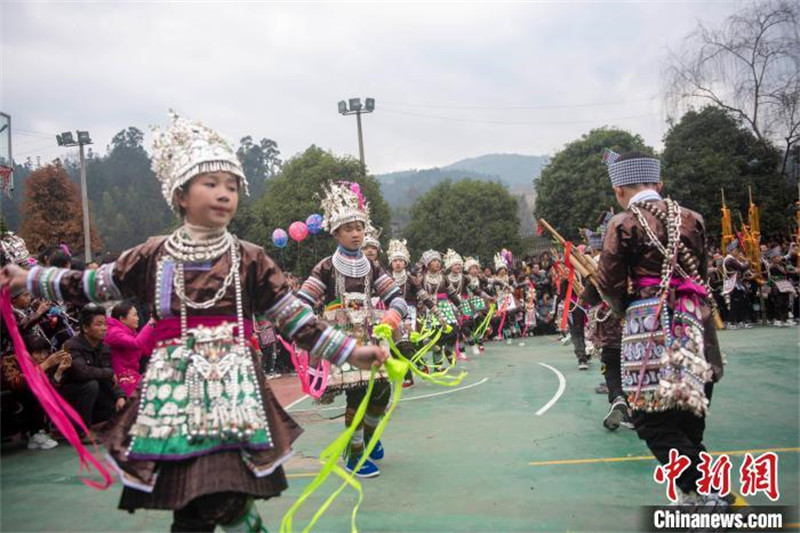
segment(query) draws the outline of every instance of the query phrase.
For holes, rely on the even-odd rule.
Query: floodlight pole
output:
[[[374,99],[370,98],[366,98],[366,105],[362,107],[360,98],[354,98],[349,101],[350,106],[348,110],[348,102],[343,100],[339,102],[339,113],[345,116],[355,114],[357,119],[357,127],[359,151],[359,158],[362,165],[362,169],[366,174],[366,169],[364,149],[362,120],[361,115],[364,113],[371,113],[374,109]]]
[[[365,161],[363,139],[362,126],[361,115],[361,111],[356,112],[357,120],[357,124],[358,136],[359,148],[360,160],[363,168],[365,169]]]
[[[90,223],[89,212],[89,208],[86,179],[86,166],[84,150],[84,143],[79,141],[80,173],[81,191],[83,218],[84,245],[85,259],[86,266],[92,261],[91,248]]]

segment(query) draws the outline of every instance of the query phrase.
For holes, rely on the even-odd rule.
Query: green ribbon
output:
[[[424,346],[408,359],[400,351],[395,344],[392,336],[392,332],[388,325],[379,325],[374,328],[373,332],[373,336],[385,340],[388,344],[392,354],[398,359],[409,366],[412,373],[421,379],[432,383],[438,385],[450,387],[459,385],[468,373],[462,372],[457,376],[453,376],[447,375],[449,368],[445,371],[427,374],[419,370],[415,363],[436,344],[442,333],[442,328],[428,344]]]
[[[484,319],[478,327],[473,334],[473,339],[477,341],[478,339],[482,338],[486,331],[488,327],[490,321],[493,316],[496,309],[496,304],[493,302],[490,306],[489,311]]]
[[[387,341],[391,351],[397,358],[390,358],[384,364],[393,391],[391,404],[376,428],[360,459],[350,474],[336,463],[347,449],[355,429],[362,423],[374,387],[376,368],[372,368],[366,392],[356,412],[351,425],[320,453],[320,457],[323,467],[314,479],[304,490],[296,502],[288,509],[281,522],[280,533],[292,533],[293,517],[303,504],[334,473],[344,481],[316,511],[308,525],[303,529],[303,533],[308,533],[330,506],[348,485],[358,493],[357,501],[351,513],[351,533],[357,533],[356,520],[358,510],[363,500],[363,488],[354,475],[363,465],[377,444],[402,395],[402,384],[409,369],[422,379],[438,385],[451,387],[459,384],[467,374],[463,372],[457,376],[448,376],[443,372],[427,375],[418,370],[412,361],[416,361],[437,342],[442,333],[441,328],[433,340],[416,352],[410,360],[402,355],[393,340],[391,327],[384,323],[373,328],[373,337]]]

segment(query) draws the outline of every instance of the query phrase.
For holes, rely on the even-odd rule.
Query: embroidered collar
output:
[[[644,189],[632,197],[629,201],[629,205],[639,202],[654,200],[663,200],[662,196],[656,190],[652,189]]]

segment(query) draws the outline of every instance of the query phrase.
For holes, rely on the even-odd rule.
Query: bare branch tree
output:
[[[780,172],[785,174],[788,158],[793,146],[800,142],[800,39],[798,35],[798,22],[800,15],[798,4],[792,1],[779,0],[772,2],[756,3],[729,17],[720,28],[708,28],[701,24],[687,36],[681,50],[670,54],[666,73],[667,101],[670,111],[680,114],[699,105],[710,103],[728,111],[748,126],[760,141],[778,143],[785,149]]]

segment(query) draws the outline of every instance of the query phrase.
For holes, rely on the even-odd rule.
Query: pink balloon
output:
[[[308,228],[305,222],[297,221],[291,224],[288,231],[290,238],[297,242],[303,241],[308,235]]]

